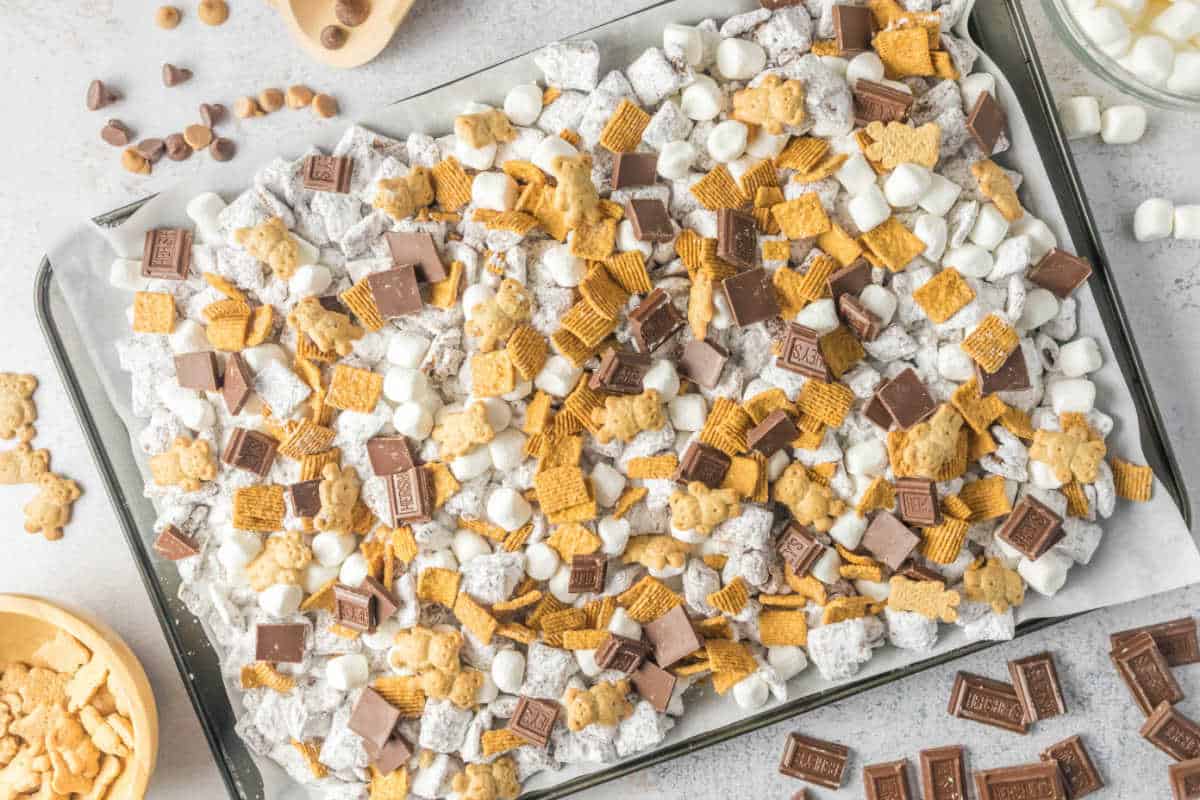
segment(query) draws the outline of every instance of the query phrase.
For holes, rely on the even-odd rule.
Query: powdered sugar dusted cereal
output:
[[[661,743],[701,682],[748,710],[788,699],[787,681],[811,660],[825,681],[849,679],[884,645],[926,651],[948,623],[976,638],[1010,638],[1027,584],[1048,595],[1093,558],[1117,497],[1147,500],[1154,479],[1148,468],[1114,457],[1105,441],[1115,422],[1098,409],[1099,345],[1077,337],[1074,292],[1090,271],[1023,210],[1020,176],[1003,166],[1004,120],[988,83],[972,78],[973,49],[950,31],[963,3],[923,0],[845,4],[767,3],[727,21],[673,26],[629,65],[602,74],[599,47],[584,39],[547,45],[533,57],[545,81],[510,88],[502,109],[476,104],[454,108],[452,128],[395,140],[355,126],[335,149],[351,175],[349,192],[313,191],[294,179],[305,163],[277,161],[229,205],[205,199],[196,257],[207,276],[152,245],[147,264],[117,265],[112,283],[133,292],[134,328],[120,348],[151,458],[152,496],[186,540],[185,603],[218,631],[227,669],[243,678],[243,736],[312,785],[336,779],[345,796],[514,798],[532,773],[577,762],[604,763]],[[61,487],[29,450],[0,463],[2,478],[46,483],[35,526],[52,534],[62,525]],[[19,375],[0,388],[0,436],[12,439],[34,422]],[[298,701],[308,718],[293,731],[278,720]]]

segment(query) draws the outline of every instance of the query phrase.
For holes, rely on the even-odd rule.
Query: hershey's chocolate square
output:
[[[931,527],[937,525],[941,520],[940,506],[934,481],[921,478],[899,478],[894,483],[897,500],[897,515],[906,522],[919,527]]]
[[[433,500],[432,486],[425,470],[420,467],[412,467],[387,476],[388,497],[393,527],[398,527],[407,522],[427,521],[431,519]]]
[[[222,462],[264,477],[269,473],[275,457],[277,446],[276,440],[265,433],[240,427],[235,427],[222,454]]]
[[[383,746],[377,749],[371,744],[364,742],[364,746],[372,760],[372,765],[381,773],[385,775],[392,772],[407,763],[414,751],[410,743],[399,733],[394,733]]]
[[[898,569],[920,543],[920,538],[889,511],[881,510],[875,514],[861,540],[860,545],[892,570]]]
[[[961,746],[955,745],[922,750],[919,755],[922,784],[924,788],[923,800],[968,800],[964,752]]]
[[[225,359],[225,368],[221,390],[223,399],[230,415],[236,416],[241,412],[253,391],[253,374],[245,360],[240,353],[230,353]]]
[[[407,440],[402,434],[375,436],[367,441],[367,452],[374,474],[378,476],[384,476],[415,467],[416,460]]]
[[[872,270],[870,265],[865,259],[860,257],[849,265],[841,268],[833,273],[825,280],[836,304],[843,294],[852,294],[856,296],[871,283]]]
[[[653,152],[627,152],[614,154],[613,163],[613,189],[619,189],[631,186],[650,185],[656,182],[656,173],[658,154]]]
[[[824,552],[825,548],[812,534],[794,521],[790,521],[785,529],[777,547],[780,556],[786,565],[796,577],[804,577]]]
[[[1055,247],[1044,255],[1028,274],[1029,280],[1040,287],[1048,290],[1061,299],[1065,299],[1092,275],[1092,267],[1088,261]]]
[[[976,363],[975,370],[981,391],[984,395],[1002,391],[1012,390],[1017,391],[1027,389],[1031,386],[1025,357],[1022,348],[1017,346],[997,371],[989,374]]]
[[[997,537],[1008,544],[1031,560],[1035,560],[1051,548],[1062,538],[1061,519],[1052,509],[1027,494],[1019,501],[996,533]]]
[[[871,41],[875,28],[873,15],[870,8],[840,4],[834,4],[833,9],[833,19],[835,38],[840,56],[844,57],[856,55],[871,49]]]
[[[744,212],[732,209],[720,209],[718,213],[718,229],[717,256],[735,266],[748,271],[757,263],[757,223],[754,217]]]
[[[334,618],[343,625],[356,631],[368,631],[375,626],[374,598],[371,593],[359,590],[339,583],[334,586]]]
[[[633,311],[628,314],[631,330],[642,353],[651,353],[660,347],[685,325],[685,320],[678,312],[665,291],[656,287]]]
[[[256,631],[255,660],[276,663],[302,663],[304,656],[308,626],[301,623],[280,623],[276,624],[257,624]]]
[[[878,389],[876,396],[887,410],[900,428],[906,430],[934,413],[937,406],[924,384],[912,368],[908,368]]]
[[[288,485],[286,493],[294,516],[302,518],[313,518],[319,514],[321,507],[319,491],[321,479],[312,479]]]
[[[308,189],[327,192],[348,193],[353,165],[353,160],[347,157],[320,155],[311,155],[306,158],[302,168],[303,186]]]
[[[531,698],[521,695],[507,727],[535,746],[546,747],[559,712],[559,704],[554,701]]]
[[[907,760],[898,760],[897,761],[868,765],[863,768],[864,787],[866,791],[866,800],[911,800],[907,770]]]
[[[400,608],[400,602],[396,595],[380,580],[368,574],[359,587],[359,591],[371,594],[375,601],[375,619],[377,624],[390,617]]]
[[[673,674],[659,667],[651,661],[644,659],[630,677],[631,682],[634,688],[641,697],[649,702],[660,713],[665,713],[670,702],[677,679]]]
[[[692,340],[686,344],[677,364],[681,375],[703,387],[712,389],[720,380],[721,373],[728,358],[728,353],[720,346],[706,340]]]
[[[416,267],[411,264],[403,264],[390,270],[370,274],[367,278],[367,284],[381,317],[388,319],[418,313],[424,306],[417,279]]]
[[[983,800],[1002,800],[1006,798],[1028,798],[1035,800],[1066,800],[1067,796],[1063,787],[1061,775],[1055,763],[1040,763],[977,771],[973,775],[977,796]]]
[[[1012,685],[960,670],[956,675],[947,712],[957,717],[1022,734],[1027,734],[1029,723],[1025,718],[1024,709]]]
[[[739,327],[744,327],[779,316],[780,311],[771,279],[764,268],[756,268],[747,270],[724,280],[722,284],[722,290],[729,307],[730,313]]]
[[[630,674],[640,666],[649,653],[650,649],[649,645],[642,641],[610,633],[608,637],[597,651],[595,657],[597,665],[604,669],[615,669]]]
[[[1149,633],[1153,638],[1160,651],[1166,659],[1169,666],[1174,667],[1200,662],[1200,642],[1196,620],[1191,616],[1156,624],[1112,633],[1109,640],[1113,651],[1117,650],[1130,639],[1140,633]]]
[[[401,716],[401,711],[390,703],[376,690],[368,687],[363,690],[347,721],[347,727],[377,749],[382,748],[392,736]]]
[[[644,377],[651,367],[652,359],[648,354],[632,352],[609,347],[603,354],[598,368],[589,379],[590,388],[616,394],[635,395],[642,393]]]
[[[865,79],[860,79],[856,83],[853,90],[855,124],[866,127],[870,122],[877,121],[885,123],[893,121],[903,121],[914,102],[914,95]]]
[[[427,283],[435,283],[446,279],[447,273],[431,234],[424,232],[389,232],[384,235],[394,263],[398,265],[414,265],[417,281]]]
[[[1169,766],[1169,774],[1174,800],[1200,800],[1200,758],[1173,764]]]
[[[1109,655],[1135,701],[1144,714],[1149,715],[1161,702],[1176,703],[1183,699],[1184,693],[1152,636],[1144,631],[1124,641],[1121,646]]]
[[[213,350],[176,355],[174,359],[177,383],[180,387],[202,391],[217,391],[220,387],[219,367],[216,354]]]
[[[185,229],[158,228],[147,231],[145,235],[141,267],[142,277],[167,280],[185,280],[188,276],[191,263],[191,249],[193,241],[193,233]]]
[[[808,737],[793,732],[789,737],[778,769],[782,774],[832,789],[837,789],[842,785],[849,758],[849,750],[845,746]]]
[[[1076,735],[1052,745],[1041,752],[1040,757],[1042,761],[1053,761],[1058,765],[1068,797],[1072,800],[1084,797],[1102,788],[1105,784],[1096,767],[1080,736]],[[1200,781],[1195,788],[1200,791]]]
[[[1171,703],[1164,701],[1157,706],[1138,732],[1149,742],[1179,762],[1200,758],[1200,725],[1179,711]]]
[[[635,238],[640,241],[665,242],[674,238],[675,234],[670,215],[665,205],[661,200],[652,198],[629,199],[626,208],[626,214],[632,225]]]
[[[1001,106],[990,92],[984,91],[980,95],[970,113],[967,122],[967,129],[981,149],[986,157],[990,157],[994,153],[997,142],[1003,134],[1006,126],[1006,116]]]
[[[890,412],[883,404],[876,393],[868,402],[863,410],[864,416],[876,425],[885,430],[889,430],[895,421]]]
[[[799,436],[800,432],[792,418],[783,409],[778,409],[769,414],[757,425],[752,428],[747,434],[747,443],[751,449],[758,451],[769,458],[778,451],[787,446]]]
[[[596,593],[603,592],[607,565],[607,558],[602,554],[575,554],[572,559],[570,567],[568,590],[572,593],[582,593],[587,592]]]
[[[1066,714],[1065,700],[1057,673],[1054,657],[1049,651],[1008,662],[1008,667],[1015,691],[1026,709],[1028,720],[1032,722]]]
[[[680,479],[686,482],[698,481],[713,489],[720,487],[731,464],[731,458],[721,450],[695,440],[688,447],[681,460],[678,473]]]
[[[872,341],[877,338],[882,329],[881,320],[872,312],[856,297],[850,294],[842,294],[837,302],[837,307],[841,317],[858,338],[863,341]]]
[[[653,648],[655,661],[659,667],[668,668],[693,652],[704,647],[703,642],[696,632],[690,619],[682,606],[675,606],[665,614],[654,620],[644,624],[643,629],[646,636]]]
[[[781,352],[777,359],[777,365],[792,372],[827,382],[830,377],[829,369],[819,346],[820,336],[816,331],[796,323],[789,323],[782,346]]]
[[[198,542],[192,537],[184,533],[175,526],[168,524],[158,535],[153,544],[153,548],[156,553],[167,560],[175,561],[200,554],[200,548]]]

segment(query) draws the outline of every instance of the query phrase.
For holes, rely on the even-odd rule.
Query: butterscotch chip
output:
[[[986,373],[993,374],[999,370],[1019,344],[1019,337],[1016,331],[997,314],[991,313],[960,343],[960,348],[975,361]]]
[[[384,376],[369,370],[337,364],[334,368],[325,402],[337,409],[367,413],[373,411],[382,393]]]
[[[926,76],[933,75],[934,71],[928,34],[924,28],[913,27],[880,31],[874,38],[873,45],[877,54],[883,62],[888,75],[893,79],[910,76]]]
[[[285,98],[286,104],[290,109],[301,109],[310,105],[314,96],[314,92],[306,86],[302,85],[292,85],[287,89]]]
[[[839,379],[865,357],[865,351],[859,339],[846,327],[843,325],[819,338],[819,348],[831,373],[835,379]]]
[[[943,323],[976,298],[975,292],[954,267],[947,267],[913,292],[913,299],[924,311],[932,322]]]
[[[1150,500],[1152,495],[1154,475],[1150,467],[1136,464],[1114,457],[1110,461],[1114,479],[1114,485],[1117,496],[1133,501],[1144,502]]]
[[[213,133],[210,127],[199,124],[194,124],[186,127],[183,134],[185,141],[194,149],[198,150],[206,147],[213,141]]]
[[[674,453],[652,456],[636,457],[628,461],[627,468],[627,476],[634,479],[670,479],[679,465],[678,457]]]
[[[808,192],[800,197],[772,207],[772,215],[779,225],[783,235],[792,240],[814,237],[826,232],[830,229],[831,225],[829,218],[821,204],[819,196],[814,192]]]
[[[151,162],[147,159],[134,147],[128,147],[122,152],[121,159],[121,164],[124,169],[132,173],[137,174],[150,175],[152,169]]]
[[[894,121],[885,123],[873,120],[866,128],[866,134],[872,141],[866,148],[865,155],[873,161],[879,162],[885,170],[892,170],[902,163],[917,163],[933,169],[937,164],[942,130],[936,123],[927,123],[917,128]]]
[[[608,120],[599,138],[599,144],[614,153],[624,153],[633,151],[640,142],[643,134],[651,119],[649,114],[627,99],[623,98],[614,113]]]
[[[626,515],[634,506],[648,495],[649,491],[647,487],[627,487],[619,498],[611,514],[616,519],[620,519]]]
[[[804,384],[796,404],[798,409],[814,417],[830,427],[839,428],[854,401],[854,395],[847,386],[835,383],[827,383],[812,378]]]
[[[410,676],[388,675],[376,679],[371,687],[393,706],[400,710],[403,718],[419,718],[423,712],[426,701],[426,697],[420,685],[420,677],[415,675]]]
[[[436,602],[448,608],[453,609],[457,598],[460,579],[460,573],[455,570],[435,567],[428,567],[421,572],[418,578],[417,589],[418,598],[425,601]]]
[[[774,160],[778,168],[792,169],[802,173],[810,171],[824,158],[830,147],[829,141],[823,138],[805,136],[793,138]]]
[[[498,350],[488,353],[478,353],[471,358],[471,372],[472,392],[477,396],[482,398],[499,396],[512,391],[516,384],[516,372],[507,350]]]
[[[223,24],[228,19],[229,13],[229,9],[225,0],[201,0],[197,10],[197,14],[201,21],[207,25],[216,26]]]
[[[155,24],[162,29],[173,29],[178,26],[181,16],[179,9],[174,6],[165,5],[160,7],[156,10],[155,17]]]
[[[136,333],[169,334],[173,332],[175,321],[175,305],[174,296],[168,293],[148,292],[135,292],[134,299],[132,328]]]
[[[319,93],[314,96],[311,104],[314,111],[321,118],[330,118],[337,115],[339,111],[339,105],[337,100],[333,96],[323,93]]]
[[[707,210],[736,209],[746,204],[747,199],[724,165],[718,165],[692,186],[689,191]]]
[[[952,517],[944,517],[942,523],[933,527],[923,528],[923,537],[918,551],[927,559],[935,564],[948,564],[953,562],[958,556],[966,539],[969,525],[966,521]]]
[[[630,250],[609,257],[605,263],[608,272],[626,293],[630,294],[649,293],[653,287],[645,265],[645,260],[640,250]]]
[[[745,580],[740,575],[718,591],[710,593],[706,596],[706,604],[732,616],[738,614],[746,605],[749,601],[749,592]]]
[[[778,185],[778,179],[775,165],[769,158],[760,161],[741,175],[739,180],[742,193],[746,198],[756,198],[756,206],[759,192],[763,190],[772,190],[781,195]],[[782,202],[782,196],[775,202]],[[774,196],[768,191],[767,196]]]
[[[577,257],[595,261],[603,261],[611,255],[615,247],[617,223],[616,219],[606,218],[597,223],[580,222],[573,230],[574,234],[571,238],[571,254]]]
[[[924,243],[894,216],[870,231],[862,235],[863,242],[885,267],[894,272],[901,271],[926,249]]]
[[[254,97],[244,96],[238,99],[234,104],[234,112],[236,116],[243,119],[252,117],[261,116],[265,113],[259,105],[258,101]]]

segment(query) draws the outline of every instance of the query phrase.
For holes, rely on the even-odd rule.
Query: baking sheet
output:
[[[134,436],[142,423],[131,415],[129,376],[119,369],[114,343],[129,334],[124,312],[130,294],[107,285],[107,269],[115,254],[139,257],[143,231],[154,226],[190,225],[183,205],[198,192],[215,189],[233,193],[250,184],[258,164],[236,163],[222,167],[209,179],[186,182],[153,199],[117,229],[109,230],[69,220],[48,250],[60,287],[80,329],[86,331],[85,343],[110,402]],[[1018,619],[1067,615],[1172,589],[1200,580],[1200,557],[1182,519],[1162,484],[1156,480],[1154,500],[1146,504],[1121,503],[1113,517],[1103,523],[1106,538],[1091,565],[1075,567],[1064,590],[1050,600],[1030,592]],[[412,130],[439,133],[449,129],[454,112],[470,99],[498,102],[509,85],[541,77],[527,55],[387,109],[363,123],[381,132],[402,137]],[[723,17],[757,6],[754,1],[677,0],[587,33],[600,43],[604,69],[626,65],[654,40],[666,22],[695,22],[707,16]],[[1118,420],[1109,440],[1110,451],[1136,462],[1142,458],[1135,406],[1114,359],[1113,347],[1088,287],[1078,292],[1080,335],[1094,336],[1105,355],[1105,366],[1091,378],[1097,383],[1099,407]],[[997,74],[997,93],[1008,113],[1013,149],[1000,160],[1025,175],[1022,197],[1031,212],[1045,220],[1067,248],[1071,240],[1030,131],[1013,90],[984,55],[975,68]],[[705,702],[693,697],[684,716],[666,743],[692,737],[750,718],[727,698]],[[856,677],[842,683],[857,682],[957,648],[966,641],[958,628],[943,625],[940,644],[932,651],[920,654],[888,648],[878,652]],[[611,768],[611,763],[545,774],[528,782],[527,789],[545,788],[582,774]],[[790,682],[792,699],[829,689],[833,684],[821,680],[813,668]],[[263,771],[266,797],[289,797],[279,769],[269,760],[256,759]],[[307,139],[281,151],[294,158],[314,141]],[[337,137],[330,131],[315,143],[329,146]]]

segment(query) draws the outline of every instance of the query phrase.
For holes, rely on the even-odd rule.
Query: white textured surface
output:
[[[182,164],[163,161],[151,179],[129,176],[117,164],[119,151],[101,142],[97,133],[108,116],[122,118],[139,136],[166,135],[193,121],[198,102],[225,102],[266,87],[302,82],[338,95],[344,116],[322,123],[309,113],[285,111],[250,122],[231,120],[220,132],[237,140],[240,159],[265,161],[272,141],[315,125],[339,125],[382,104],[646,5],[644,0],[608,0],[604,5],[524,0],[498,3],[463,0],[421,0],[389,49],[372,65],[347,75],[304,62],[262,0],[231,0],[231,22],[216,30],[199,24],[188,1],[182,26],[169,33],[154,28],[149,0],[80,0],[68,13],[59,2],[7,0],[0,7],[0,69],[7,91],[7,123],[0,137],[0,169],[7,186],[0,194],[0,278],[8,290],[0,331],[6,350],[0,370],[32,372],[40,377],[38,446],[53,451],[52,468],[79,480],[86,490],[64,541],[51,545],[22,533],[20,511],[30,487],[0,488],[0,590],[39,592],[91,609],[113,623],[142,657],[157,691],[165,743],[151,797],[218,797],[223,791],[179,681],[40,337],[30,302],[33,272],[40,257],[39,220],[99,213],[210,167],[204,154]],[[1167,796],[1166,757],[1135,736],[1141,718],[1107,662],[1107,632],[1192,612],[1200,598],[1195,588],[1080,618],[977,656],[584,793],[580,797],[786,797],[802,786],[774,770],[787,732],[795,729],[851,746],[853,782],[837,796],[860,796],[859,771],[865,763],[914,756],[923,747],[965,742],[972,769],[1033,760],[1044,746],[1081,731],[1111,787],[1097,797]],[[1198,415],[1200,378],[1190,351],[1200,332],[1200,252],[1194,242],[1136,243],[1132,235],[1132,211],[1147,195],[1197,203],[1200,153],[1184,151],[1200,136],[1200,117],[1152,110],[1148,134],[1137,146],[1113,147],[1092,139],[1074,143],[1074,151],[1150,375],[1187,479],[1200,479],[1200,429],[1188,423]],[[1071,714],[1038,726],[1023,738],[949,718],[944,711],[954,668],[966,668],[1003,679],[1003,660],[1046,649],[1056,652]],[[1105,107],[1125,99],[1085,72],[1054,39],[1036,1],[1025,3],[1058,98],[1094,93]],[[127,98],[100,112],[86,112],[82,101],[89,79],[106,79]],[[197,77],[176,89],[163,89],[158,73],[163,60],[192,68]],[[1188,694],[1200,689],[1200,667],[1178,670]],[[1200,717],[1200,702],[1186,700],[1183,710]],[[1135,532],[1112,531],[1106,547]],[[833,797],[835,793],[810,787],[810,796]]]

